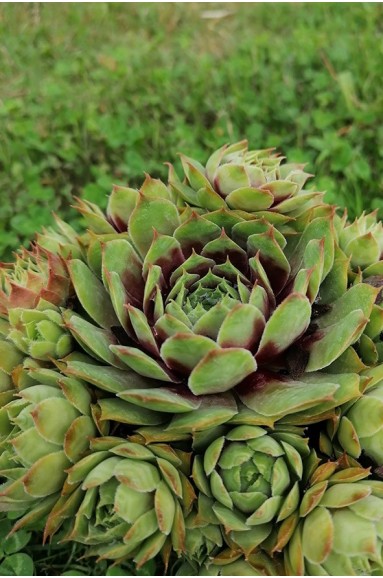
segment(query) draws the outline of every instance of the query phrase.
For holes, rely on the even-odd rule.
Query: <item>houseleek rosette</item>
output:
[[[30,367],[28,371],[32,382],[17,394],[18,399],[11,399],[1,410],[2,435],[0,439],[0,475],[6,480],[0,487],[0,510],[12,511],[24,516],[18,525],[30,523],[44,517],[50,510],[60,495],[66,476],[66,469],[81,458],[88,450],[90,438],[98,434],[91,410],[91,396],[85,384],[78,380],[64,377],[54,370],[36,367]]]
[[[186,180],[181,181],[170,164],[169,183],[174,194],[186,205],[214,211],[225,208],[242,213],[250,213],[257,216],[266,216],[270,222],[283,222],[284,218],[278,220],[278,214],[287,217],[285,222],[300,215],[311,208],[321,204],[323,193],[303,190],[304,184],[311,175],[303,170],[305,165],[289,163],[282,164],[283,158],[271,149],[249,151],[247,141],[242,141],[229,146],[223,146],[212,154],[204,167],[199,161],[181,155],[181,160]]]
[[[378,289],[376,300],[370,315],[369,322],[357,344],[357,350],[362,362],[369,366],[383,362],[383,342],[381,337],[383,333],[383,243],[383,234],[381,222],[377,220],[377,215],[376,211],[370,214],[364,214],[352,223],[348,223],[346,214],[341,218],[337,216],[335,224],[339,246],[337,264],[331,276],[335,286],[346,267],[350,284],[361,282],[368,284]]]
[[[10,328],[8,334],[8,340],[12,341],[21,351],[35,359],[45,361],[52,359],[59,359],[71,353],[73,341],[69,332],[65,329],[59,309],[47,303],[40,302],[40,307],[33,309],[14,308],[9,310],[9,318]]]
[[[186,208],[181,215],[164,183],[147,178],[140,192],[129,189],[115,189],[110,200],[107,220],[87,207],[81,210],[99,234],[94,233],[87,252],[87,261],[68,259],[67,266],[80,308],[64,312],[65,324],[83,350],[102,365],[133,372],[137,377],[137,388],[129,378],[129,386],[116,394],[125,402],[156,411],[186,416],[175,416],[173,425],[190,429],[207,428],[234,417],[239,409],[232,392],[237,392],[242,403],[259,416],[260,423],[270,424],[284,416],[298,413],[304,424],[360,394],[357,373],[363,367],[353,346],[365,328],[379,289],[362,282],[348,288],[346,277],[331,294],[331,304],[320,306],[333,287],[326,280],[334,265],[335,239],[331,213],[317,217],[313,207],[313,219],[299,232],[284,235],[264,218],[247,218],[224,209],[202,214]],[[211,416],[217,415],[200,426],[195,423],[195,414]],[[128,229],[128,233],[116,233],[115,227]],[[346,384],[342,374],[351,372]]]
[[[33,309],[37,307],[41,300],[57,306],[65,305],[70,295],[70,281],[64,261],[59,254],[48,250],[39,245],[34,245],[30,252],[23,248],[16,256],[15,263],[0,263],[0,316],[6,318],[10,309],[20,307],[24,309]]]
[[[322,451],[337,458],[345,451],[351,458],[359,459],[363,453],[370,458],[379,466],[383,466],[383,365],[379,365],[374,368],[364,371],[364,375],[367,379],[366,386],[362,397],[345,405],[343,409],[338,411],[336,419],[329,421],[321,433],[321,443]]]
[[[284,551],[285,567],[287,575],[328,575],[332,576],[381,575],[383,570],[382,551],[383,497],[383,482],[368,478],[369,471],[355,466],[339,470],[337,462],[328,462],[318,467],[311,476],[308,488],[302,498],[297,518],[298,522]]]
[[[182,558],[179,575],[284,574],[279,562],[283,552],[286,573],[299,575],[376,573],[381,570],[382,483],[371,480],[356,460],[363,460],[362,452],[381,466],[383,322],[383,288],[382,231],[373,213],[350,224],[322,201],[322,193],[303,189],[309,176],[301,165],[291,165],[270,150],[248,151],[245,141],[214,152],[205,166],[182,155],[183,182],[170,166],[169,186],[148,176],[140,190],[114,186],[105,215],[96,205],[77,199],[77,206],[89,230],[81,236],[58,218],[55,229],[44,230],[30,251],[21,250],[14,265],[0,265],[0,474],[5,481],[0,488],[0,509],[18,517],[15,529],[47,519],[45,538],[60,530],[60,536],[89,545],[89,554],[118,561],[130,557],[139,567],[158,554],[169,565],[174,552]],[[319,448],[338,462],[322,463],[304,437],[302,426],[323,422]]]
[[[298,428],[278,428],[274,431],[254,426],[243,425],[230,429],[226,435],[217,438],[208,447],[204,453],[195,457],[193,465],[193,480],[200,491],[198,509],[200,519],[222,527],[226,537],[248,556],[269,537],[274,526],[288,519],[297,509],[300,499],[300,485],[303,475],[305,459],[310,455],[308,440],[303,438],[302,431]]]
[[[377,218],[377,210],[369,214],[364,214],[351,223],[347,222],[345,214],[342,220],[342,226],[339,232],[339,245],[346,255],[350,257],[350,263],[353,269],[357,270],[359,267],[363,270],[377,264],[383,258],[383,231],[382,224]]]
[[[185,526],[184,517],[190,512],[195,496],[193,488],[188,478],[189,462],[186,454],[165,444],[156,444],[145,446],[135,442],[113,437],[104,437],[91,442],[91,453],[69,469],[68,476],[62,496],[51,512],[46,527],[46,535],[50,535],[64,523],[67,530],[66,539],[81,542],[91,546],[89,553],[104,559],[114,559],[133,558],[138,568],[163,550],[173,549],[180,555],[185,550]]]

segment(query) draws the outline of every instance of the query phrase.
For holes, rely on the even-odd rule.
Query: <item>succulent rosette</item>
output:
[[[200,162],[180,154],[185,177],[182,183],[171,164],[169,174],[169,183],[174,194],[187,205],[201,209],[216,210],[228,208],[239,213],[250,213],[260,217],[265,216],[272,222],[274,218],[278,222],[278,214],[287,217],[287,221],[320,204],[324,193],[303,190],[303,186],[311,175],[303,170],[305,165],[281,162],[285,159],[270,149],[249,151],[247,141],[242,141],[229,146],[223,146],[212,154],[204,167]]]
[[[70,468],[62,496],[53,509],[48,519],[45,533],[49,535],[66,523],[66,540],[74,540],[91,546],[90,553],[104,559],[133,558],[138,568],[162,551],[167,549],[168,545],[180,555],[185,550],[185,516],[190,512],[195,496],[193,488],[188,478],[190,465],[190,460],[187,454],[164,444],[154,444],[146,446],[120,438],[106,437],[91,442],[91,453]]]
[[[66,478],[66,470],[86,453],[89,447],[89,440],[98,433],[92,414],[91,394],[85,384],[77,380],[61,376],[57,371],[36,366],[23,369],[30,381],[17,393],[17,399],[12,399],[1,408],[0,467],[0,475],[6,480],[0,487],[0,510],[17,512],[19,516],[24,515],[18,522],[18,526],[31,523],[44,517],[51,509],[59,496]]]
[[[318,467],[313,473],[300,505],[297,524],[287,545],[284,549],[285,568],[287,575],[328,575],[332,576],[381,575],[383,570],[382,551],[383,493],[383,482],[369,479],[369,471],[357,467],[339,468],[337,462],[328,462]],[[281,543],[276,549],[281,549]]]
[[[60,255],[45,249],[39,245],[34,245],[30,251],[23,249],[17,254],[15,263],[1,263],[0,268],[0,316],[6,318],[9,310],[14,308],[35,309],[42,301],[58,306],[65,304],[70,296],[70,282],[64,262]]]
[[[367,270],[366,276],[368,273],[368,268],[373,266],[383,259],[383,229],[382,224],[377,218],[377,210],[369,214],[363,213],[360,217],[355,219],[352,223],[347,222],[347,217],[345,214],[342,220],[343,224],[339,232],[339,245],[346,255],[350,257],[350,263],[353,269],[358,269]],[[381,268],[383,263],[379,263]]]
[[[379,365],[374,368],[364,371],[364,375],[367,379],[363,396],[356,400],[347,404],[337,412],[336,418],[327,423],[327,428],[321,432],[321,447],[323,452],[337,457],[346,452],[351,458],[359,459],[362,453],[370,458],[379,466],[383,466],[383,366]]]
[[[200,491],[198,512],[201,520],[222,526],[227,538],[244,552],[247,557],[268,538],[276,524],[290,519],[297,509],[300,499],[300,485],[302,481],[305,460],[310,456],[308,440],[304,438],[302,430],[293,427],[287,428],[278,427],[274,430],[268,430],[260,427],[243,425],[230,429],[224,436],[218,437],[210,444],[203,454],[196,456],[193,465],[193,480]]]
[[[196,428],[194,415],[217,408],[216,420],[206,421],[205,428],[226,421],[239,412],[235,395],[266,424],[282,417],[312,409],[307,421],[359,395],[359,379],[356,373],[364,367],[352,346],[359,338],[368,322],[378,289],[361,282],[348,289],[346,277],[329,305],[320,306],[332,287],[325,281],[334,264],[335,239],[331,215],[315,217],[301,232],[285,236],[264,218],[246,219],[225,210],[200,215],[190,209],[180,213],[165,185],[148,177],[140,192],[130,189],[115,188],[110,200],[107,220],[89,207],[81,208],[95,231],[87,252],[87,261],[69,258],[67,265],[80,309],[64,311],[64,323],[82,349],[99,362],[137,375],[137,388],[131,378],[128,387],[116,395],[130,404],[165,413],[191,415],[175,416],[171,427]],[[351,371],[356,370],[345,382],[343,373]],[[129,232],[116,233],[115,227]]]
[[[59,359],[69,354],[72,350],[72,340],[71,336],[64,326],[60,311],[52,305],[43,309],[32,309],[14,308],[9,310],[9,317],[10,329],[8,335],[8,339],[14,343],[21,351],[35,359],[46,361],[50,359]]]

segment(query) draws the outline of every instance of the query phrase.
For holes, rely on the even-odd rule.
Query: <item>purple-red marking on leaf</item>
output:
[[[377,288],[382,288],[380,292],[378,294],[375,301],[376,304],[380,306],[383,301],[383,276],[379,275],[373,275],[371,276],[366,278],[363,282]]]
[[[276,376],[276,374],[270,371],[258,369],[257,371],[244,379],[241,383],[237,385],[235,389],[238,394],[242,396],[251,394],[264,388],[271,382],[275,381],[276,377],[277,377],[280,382],[286,381],[287,383],[289,381],[288,377],[279,374]]]

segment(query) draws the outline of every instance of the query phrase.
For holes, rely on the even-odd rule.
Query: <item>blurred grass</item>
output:
[[[352,216],[370,208],[383,208],[383,4],[364,3],[270,4],[93,3],[87,4],[1,3],[0,12],[0,253],[5,259],[20,241],[25,242],[41,227],[51,222],[51,209],[73,222],[77,218],[69,207],[73,193],[104,205],[112,182],[139,185],[145,171],[165,178],[164,160],[174,160],[177,150],[205,159],[210,149],[246,136],[254,148],[274,146],[295,161],[309,161],[309,169],[317,174],[316,187],[327,190],[327,200],[347,207]]]

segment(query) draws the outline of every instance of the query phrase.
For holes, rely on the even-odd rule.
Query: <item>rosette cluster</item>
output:
[[[379,480],[383,463],[383,306],[382,228],[375,214],[363,215],[352,224],[323,201],[323,193],[313,190],[303,165],[287,163],[272,150],[249,151],[245,141],[216,150],[204,165],[181,154],[182,178],[170,164],[167,184],[147,176],[140,190],[115,186],[105,214],[94,204],[78,199],[76,207],[88,225],[81,236],[57,217],[55,227],[38,235],[31,250],[20,250],[14,263],[0,266],[0,511],[12,512],[16,529],[44,523],[46,540],[57,532],[61,539],[85,543],[89,554],[118,561],[130,558],[139,568],[152,558],[160,559],[167,573],[179,575],[340,575],[376,574],[382,571],[383,482]]]

